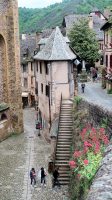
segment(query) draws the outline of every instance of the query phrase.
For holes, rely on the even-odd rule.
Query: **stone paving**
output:
[[[88,82],[86,83],[85,92],[83,93],[81,93],[81,87],[79,82],[79,89],[78,87],[79,94],[80,96],[88,101],[100,106],[110,111],[111,110],[112,112],[112,94],[107,94],[107,93],[106,89],[102,89],[101,87],[101,83],[99,82],[95,83],[97,82]]]
[[[20,135],[14,135],[9,138],[1,143],[0,144],[0,200],[38,200],[36,199],[43,200],[62,200],[69,199],[67,191],[69,189],[65,186],[60,189],[56,188],[52,189],[51,179],[52,179],[48,172],[47,173],[46,182],[47,180],[47,186],[45,187],[41,186],[40,181],[38,180],[35,188],[30,185],[29,171],[33,166],[37,171],[43,166],[47,170],[48,161],[50,154],[50,146],[45,140],[43,137],[38,137],[37,132],[35,129],[35,113],[34,109],[28,109],[24,110],[24,119],[25,123],[24,128],[24,133]]]

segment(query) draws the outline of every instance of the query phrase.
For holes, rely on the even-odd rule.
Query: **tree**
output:
[[[91,29],[90,30],[88,20],[84,19],[82,19],[73,25],[73,27],[70,32],[68,36],[69,36],[71,43],[72,47],[81,58],[83,60],[90,63],[94,63],[98,58],[99,60],[99,55],[98,50],[99,52],[99,46],[98,41],[97,41],[95,32]]]

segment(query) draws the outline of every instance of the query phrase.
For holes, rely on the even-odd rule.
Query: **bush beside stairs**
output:
[[[72,137],[73,122],[72,111],[73,105],[72,101],[68,100],[62,100],[61,110],[60,114],[59,129],[57,141],[56,152],[55,163],[55,167],[59,167],[59,175],[60,173],[59,180],[61,185],[68,185],[69,183],[70,176],[70,172],[69,163],[71,150],[70,150],[72,143]]]

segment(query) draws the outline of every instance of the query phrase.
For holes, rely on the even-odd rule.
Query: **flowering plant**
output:
[[[72,159],[69,163],[70,166],[73,171],[74,175],[78,177],[79,180],[86,178],[86,180],[91,181],[96,173],[97,170],[102,159],[104,150],[106,145],[109,143],[108,137],[105,133],[105,129],[103,128],[101,128],[97,129],[89,125],[81,131],[80,136],[82,145],[80,150],[76,150],[73,154]]]

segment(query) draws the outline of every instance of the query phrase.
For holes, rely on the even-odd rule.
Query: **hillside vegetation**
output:
[[[109,7],[112,6],[112,0],[63,0],[62,3],[57,3],[46,8],[39,9],[37,8],[33,9],[25,8],[19,8],[19,12],[20,28],[20,32],[23,33],[28,33],[33,32],[40,31],[44,29],[54,27],[58,25],[60,26],[62,22],[64,16],[66,15],[75,13],[76,14],[87,14],[95,8],[97,7],[99,10],[103,11],[105,7]]]

